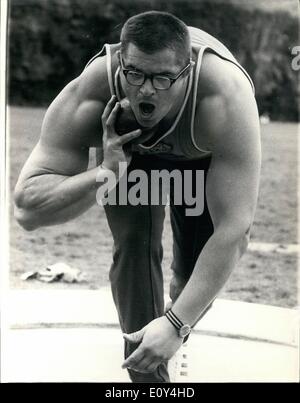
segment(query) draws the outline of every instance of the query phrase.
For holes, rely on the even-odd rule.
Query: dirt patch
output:
[[[109,284],[108,274],[111,261],[112,240],[103,209],[96,205],[87,212],[75,220],[66,224],[39,229],[28,233],[21,229],[12,217],[12,207],[10,211],[10,286],[14,288],[82,288],[96,289]],[[263,160],[260,191],[257,210],[252,231],[252,242],[275,242],[287,244],[297,243],[297,124],[271,123],[262,127]],[[281,255],[277,253],[265,254],[254,252],[247,252],[231,276],[220,296],[224,298],[289,307],[295,306],[297,302],[297,260],[295,254]],[[41,109],[11,107],[9,114],[10,140],[10,183],[13,188],[22,167],[38,138],[41,124],[45,110]],[[87,276],[87,282],[78,284],[51,283],[47,284],[36,281],[27,282],[20,280],[20,275],[26,271],[37,270],[60,261],[64,262],[83,271]],[[164,258],[163,265],[166,291],[171,276],[170,267],[172,256],[172,242],[169,218],[167,214],[163,239],[164,249]]]

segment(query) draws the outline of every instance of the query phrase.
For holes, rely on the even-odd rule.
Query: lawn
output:
[[[81,288],[96,289],[109,283],[108,276],[111,259],[112,240],[103,209],[96,205],[77,219],[67,224],[39,229],[33,232],[26,232],[13,220],[11,199],[10,206],[10,287],[15,288]],[[297,243],[297,125],[290,123],[271,123],[262,126],[262,137],[263,159],[260,191],[257,210],[252,232],[251,242],[260,242],[290,244]],[[285,307],[294,307],[297,303],[297,260],[295,254],[288,254],[253,252],[248,251],[232,274],[220,296],[229,299],[268,304]],[[13,189],[21,168],[37,140],[45,109],[10,107],[8,115],[10,151],[10,184]],[[38,270],[57,262],[64,262],[83,271],[86,276],[86,282],[70,284],[58,282],[47,284],[36,281],[22,281],[19,276],[26,271]],[[171,273],[169,269],[172,257],[172,244],[169,218],[167,213],[163,238],[164,252],[163,268],[165,277],[165,286],[167,291]]]

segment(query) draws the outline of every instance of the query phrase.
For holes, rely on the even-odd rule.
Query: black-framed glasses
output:
[[[137,86],[142,86],[145,82],[148,77],[151,81],[152,85],[155,89],[162,90],[168,90],[183,74],[186,71],[194,64],[191,60],[188,65],[183,68],[175,77],[169,77],[164,75],[158,74],[147,74],[133,69],[129,69],[125,68],[123,62],[121,54],[119,58],[122,71],[127,81],[130,85]]]

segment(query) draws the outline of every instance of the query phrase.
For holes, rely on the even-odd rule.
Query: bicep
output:
[[[255,99],[250,95],[244,97],[237,95],[227,103],[211,105],[214,120],[210,128],[212,151],[212,159],[207,178],[206,191],[208,206],[215,228],[239,228],[246,231],[252,223],[256,205],[259,181],[261,156],[260,149],[260,132]]]

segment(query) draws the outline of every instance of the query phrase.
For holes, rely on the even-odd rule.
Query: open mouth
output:
[[[155,109],[155,105],[154,105],[150,103],[145,102],[141,102],[139,105],[140,111],[142,115],[142,116],[147,117],[151,116]]]

